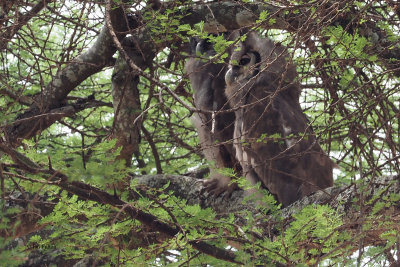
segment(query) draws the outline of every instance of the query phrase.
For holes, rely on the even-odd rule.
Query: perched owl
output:
[[[299,103],[300,87],[296,80],[297,73],[294,65],[286,63],[288,55],[284,47],[274,44],[271,40],[260,37],[256,32],[250,32],[244,41],[237,44],[232,50],[229,67],[225,75],[226,88],[225,93],[231,107],[235,112],[235,118],[233,139],[236,157],[243,169],[243,173],[250,182],[254,184],[260,181],[262,185],[270,191],[284,207],[313,192],[333,185],[332,171],[334,164],[321,148],[306,117],[303,113]]]
[[[205,190],[215,195],[219,195],[226,191],[231,192],[235,189],[235,185],[229,185],[230,178],[220,174],[217,169],[232,168],[240,171],[240,165],[235,157],[232,143],[234,124],[234,112],[227,112],[229,105],[224,93],[225,83],[226,64],[220,63],[214,63],[209,60],[215,53],[212,44],[207,40],[195,38],[191,38],[190,44],[191,48],[191,55],[188,59],[185,65],[185,70],[189,77],[194,93],[194,102],[196,107],[202,111],[194,114],[192,119],[197,130],[200,141],[200,144],[206,159],[214,164],[210,174],[210,179],[205,182]]]

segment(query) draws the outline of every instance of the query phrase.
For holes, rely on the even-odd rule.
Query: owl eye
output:
[[[244,55],[240,60],[239,64],[240,66],[244,66],[250,63],[251,59],[248,55]]]

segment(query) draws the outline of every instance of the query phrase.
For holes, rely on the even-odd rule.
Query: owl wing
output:
[[[279,202],[286,206],[299,199],[315,191],[332,185],[332,162],[323,151],[318,143],[310,125],[297,100],[292,98],[289,94],[277,94],[263,104],[248,108],[245,121],[249,122],[246,124],[247,136],[246,140],[252,140],[243,146],[246,154],[248,165],[251,166],[249,173],[253,173],[253,179],[258,179],[272,194],[276,195]],[[262,89],[258,88],[258,92]]]

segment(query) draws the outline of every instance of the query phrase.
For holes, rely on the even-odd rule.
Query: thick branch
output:
[[[75,59],[63,69],[59,71],[50,83],[44,88],[44,93],[35,99],[35,103],[25,112],[17,117],[13,125],[6,128],[6,137],[12,146],[17,146],[22,139],[27,139],[32,137],[39,132],[48,127],[60,118],[48,116],[49,111],[64,106],[66,96],[76,87],[86,79],[92,75],[100,71],[112,60],[112,56],[116,51],[107,27],[103,27],[100,34],[92,47]],[[126,28],[124,14],[122,8],[115,8],[110,14],[112,22],[120,39],[124,37]]]
[[[342,219],[345,227],[347,223],[351,224],[347,230],[356,230],[363,221],[359,219],[362,215],[358,207],[359,203],[353,200],[362,198],[364,215],[369,213],[376,202],[394,194],[400,194],[400,180],[398,176],[385,176],[369,181],[369,187],[363,188],[354,185],[346,187],[333,187],[316,193],[297,202],[281,211],[284,223],[279,229],[264,229],[269,234],[263,238],[272,238],[289,227],[293,219],[293,215],[310,204],[330,205],[334,209],[343,214]],[[246,193],[240,190],[234,192],[230,198],[219,197],[215,198],[206,196],[201,194],[202,184],[201,180],[185,176],[163,175],[147,175],[136,178],[140,187],[162,188],[169,182],[168,190],[172,191],[178,196],[188,200],[188,204],[192,205],[196,204],[207,207],[211,206],[222,215],[242,210],[252,211],[255,216],[258,212],[251,203],[242,204]],[[155,230],[163,233],[170,237],[175,237],[181,230],[164,222],[152,215],[142,211],[116,197],[94,187],[80,182],[70,182],[62,181],[57,184],[63,189],[82,198],[117,207],[134,219],[138,220]],[[188,241],[191,245],[199,251],[220,259],[231,262],[236,262],[231,252],[212,246],[205,242]],[[364,246],[368,243],[375,245],[384,245],[386,241],[379,236],[380,230],[375,227],[369,231],[364,231]],[[396,200],[391,206],[376,214],[377,218],[381,214],[395,218],[400,215],[400,200]],[[357,242],[356,232],[352,242]],[[270,226],[274,228],[273,221]]]
[[[139,80],[139,74],[136,70],[131,68],[127,60],[133,60],[138,68],[142,70],[150,67],[156,52],[156,48],[152,47],[143,53],[136,40],[132,37],[125,38],[123,44],[118,40],[110,19],[108,15],[106,17],[106,25],[113,39],[115,45],[120,52],[120,54],[115,65],[112,80],[112,89],[114,112],[113,134],[117,140],[116,147],[122,147],[120,154],[117,158],[125,161],[126,166],[130,166],[133,153],[138,156],[138,161],[140,161],[139,156],[140,130],[142,123],[140,96],[138,88]],[[111,14],[111,2],[107,2],[106,14]]]
[[[59,172],[52,170],[45,170],[41,168],[37,164],[14,149],[1,144],[0,145],[0,151],[1,151],[9,155],[20,167],[28,172],[35,173],[45,173],[50,174],[49,183],[56,185],[70,193],[75,195],[82,199],[95,201],[99,203],[113,206],[123,210],[126,213],[134,219],[137,220],[155,230],[167,235],[172,238],[182,231],[180,228],[171,226],[168,224],[160,220],[154,215],[144,212],[117,197],[95,187],[78,181],[68,182],[66,177]],[[230,251],[219,248],[202,241],[189,241],[188,243],[201,252],[219,259],[235,263],[240,263],[235,260],[235,254]],[[39,218],[35,216],[34,221],[31,221],[32,231],[36,230],[36,220]],[[29,234],[28,226],[27,225],[24,230],[24,233]],[[58,181],[52,183],[53,179]]]
[[[271,4],[262,3],[252,4],[245,4],[241,2],[220,2],[198,5],[184,10],[186,15],[181,22],[192,25],[204,20],[205,24],[204,27],[206,31],[214,33],[230,31],[244,27],[257,25],[266,29],[282,29],[291,32],[297,32],[298,36],[308,38],[308,36],[314,34],[315,30],[324,27],[332,25],[341,25],[344,29],[350,33],[357,32],[372,41],[373,46],[368,48],[367,53],[376,55],[381,59],[385,61],[385,65],[397,75],[400,75],[399,65],[400,67],[400,47],[398,43],[390,42],[387,34],[382,28],[378,27],[379,18],[372,16],[370,20],[366,18],[366,23],[358,22],[359,16],[359,10],[354,8],[350,3],[348,6],[348,11],[344,11],[346,2],[321,1],[321,5],[315,10],[308,5],[304,5],[283,7],[278,7]],[[256,24],[261,12],[268,12],[267,20],[259,24]],[[318,6],[316,4],[311,7]],[[392,62],[394,58],[396,61]]]
[[[317,192],[310,196],[298,201],[281,211],[284,224],[277,230],[272,220],[265,230],[266,238],[274,238],[273,234],[278,236],[285,228],[290,226],[294,214],[311,204],[320,204],[327,205],[342,214],[343,228],[348,223],[348,231],[354,231],[362,226],[373,210],[376,203],[381,202],[387,203],[388,197],[392,201],[390,206],[374,212],[373,218],[390,215],[390,218],[397,218],[400,214],[400,199],[392,196],[400,193],[400,181],[399,176],[385,176],[344,187],[333,187]],[[170,237],[176,236],[180,231],[179,227],[172,226],[153,215],[142,211],[117,197],[90,185],[78,181],[68,182],[67,177],[61,173],[53,170],[45,170],[14,149],[1,145],[0,149],[11,157],[20,168],[32,173],[41,173],[49,177],[47,181],[83,199],[87,199],[119,208],[133,218],[155,230],[163,233]],[[200,193],[203,188],[202,180],[185,176],[163,175],[147,175],[136,178],[138,185],[146,191],[146,187],[153,188],[161,188],[168,184],[167,190],[184,199],[191,205],[197,204],[203,207],[212,207],[221,215],[228,214],[244,210],[252,212],[255,219],[260,211],[256,209],[254,203],[248,202],[244,204],[243,200],[246,195],[245,191],[235,191],[230,198],[219,197],[215,198]],[[223,250],[204,242],[188,241],[192,246],[202,252],[226,261],[235,262],[235,256],[229,251]],[[387,241],[380,237],[381,229],[376,228],[364,231],[363,245],[382,245]],[[351,242],[357,243],[356,233],[353,233],[355,241]],[[236,222],[240,225],[247,222]],[[363,208],[360,213],[360,204]],[[23,232],[29,232],[26,228]]]

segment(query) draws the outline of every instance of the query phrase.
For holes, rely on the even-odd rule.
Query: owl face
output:
[[[279,44],[274,43],[271,39],[261,37],[255,32],[250,32],[246,34],[245,39],[238,34],[233,34],[230,40],[237,40],[242,37],[245,40],[237,42],[236,46],[231,51],[231,55],[228,69],[225,75],[225,82],[226,84],[225,93],[230,101],[232,106],[236,107],[243,102],[245,97],[250,91],[261,90],[266,94],[258,96],[262,98],[276,91],[283,92],[294,99],[299,99],[300,89],[295,78],[297,77],[296,66],[289,61],[289,55],[286,48]]]
[[[249,51],[247,52],[241,52],[234,57],[232,57],[229,68],[225,76],[225,81],[228,86],[232,86],[235,82],[239,84],[243,84],[253,77],[257,75],[259,71],[260,60],[260,56],[258,52],[254,51]]]
[[[213,45],[206,39],[200,39],[197,44],[195,48],[195,55],[198,56],[202,56],[207,58],[215,55],[215,50],[213,49]]]

